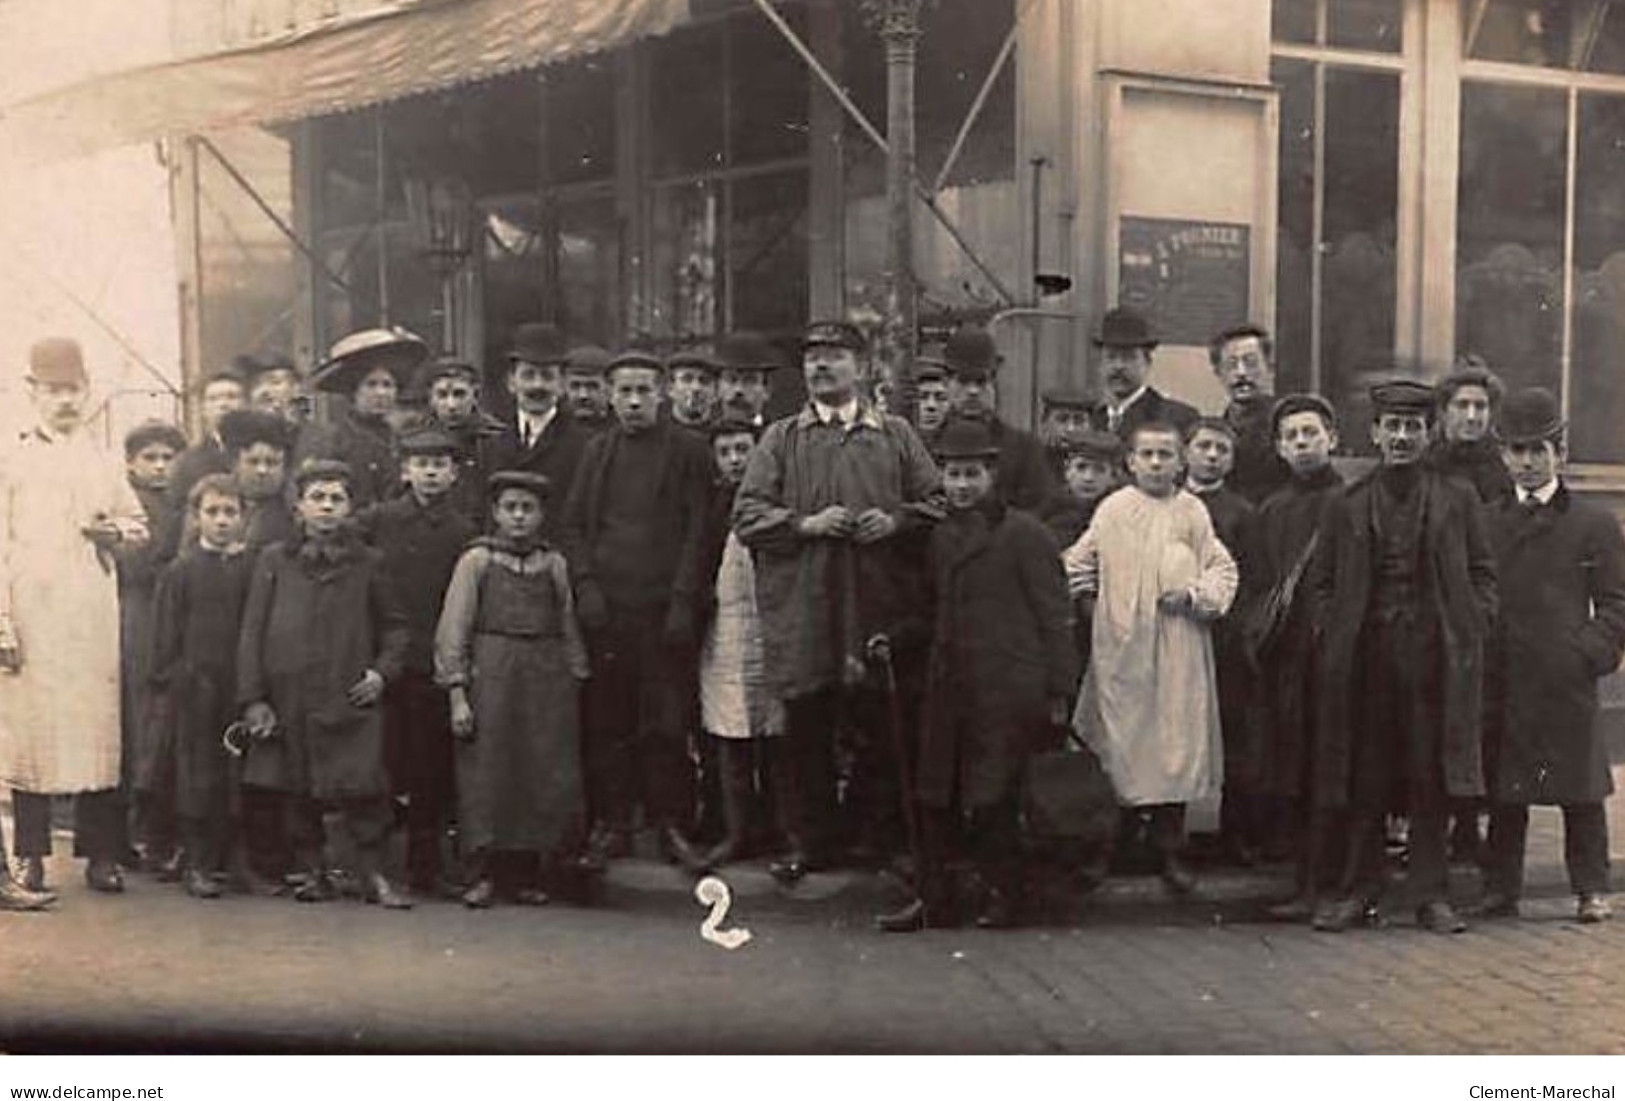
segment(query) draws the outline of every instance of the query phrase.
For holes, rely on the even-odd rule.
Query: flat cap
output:
[[[848,322],[837,320],[820,320],[809,324],[804,331],[802,341],[803,348],[821,345],[844,347],[860,353],[867,349],[867,342],[858,328]]]
[[[1328,428],[1335,428],[1337,421],[1335,410],[1329,401],[1317,394],[1305,393],[1294,393],[1283,396],[1274,403],[1271,412],[1271,436],[1278,436],[1281,423],[1286,417],[1299,413],[1310,412],[1318,414]]]
[[[293,482],[297,494],[301,494],[312,484],[328,481],[339,481],[352,491],[354,486],[354,475],[350,465],[340,460],[324,458],[309,458],[300,464],[294,475]]]
[[[1434,411],[1436,396],[1432,386],[1414,379],[1406,378],[1397,378],[1377,382],[1370,386],[1369,395],[1375,413],[1411,413],[1430,414]]]
[[[547,502],[551,492],[551,481],[544,475],[530,471],[508,469],[495,472],[487,480],[487,492],[490,499],[494,501],[505,490],[516,489],[534,494],[540,501]]]

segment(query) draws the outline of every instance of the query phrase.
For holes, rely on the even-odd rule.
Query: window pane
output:
[[[1372,374],[1389,370],[1394,347],[1395,255],[1398,166],[1399,82],[1397,74],[1330,69],[1325,80],[1326,143],[1323,187],[1321,360],[1323,392],[1340,408],[1355,410],[1363,403]]]
[[[552,67],[544,71],[546,157],[549,183],[569,183],[605,179],[613,173],[615,162],[615,71],[608,57],[603,55]]]
[[[1625,74],[1625,8],[1607,2],[1600,7],[1580,46],[1577,67],[1594,72]]]
[[[1272,80],[1280,89],[1280,147],[1278,192],[1277,304],[1276,333],[1278,369],[1277,388],[1282,393],[1307,390],[1311,384],[1311,258],[1314,192],[1314,97],[1313,65],[1306,62],[1279,60],[1272,65]]]
[[[1575,200],[1575,291],[1574,342],[1570,382],[1571,451],[1582,462],[1625,462],[1625,96],[1582,95],[1580,99]]]
[[[723,25],[717,24],[675,33],[652,43],[649,86],[653,144],[652,161],[655,176],[669,176],[716,169],[724,165],[724,62]]]
[[[718,333],[723,290],[719,268],[721,204],[721,184],[708,180],[656,189],[653,198],[653,288],[650,314],[654,333],[663,337],[709,336]]]
[[[736,179],[730,194],[729,276],[733,290],[731,328],[771,332],[797,331],[805,325],[808,295],[807,274],[807,175],[800,171]]]
[[[1563,309],[1561,272],[1563,236],[1566,110],[1562,91],[1466,83],[1462,95],[1461,166],[1458,199],[1457,352],[1481,354],[1512,388],[1540,385],[1558,391]]]
[[[1402,49],[1402,18],[1403,0],[1335,0],[1328,7],[1328,36],[1331,46],[1395,53]]]
[[[755,14],[729,22],[731,83],[730,94],[730,155],[733,165],[807,156],[808,70],[777,29]],[[785,12],[786,20],[805,38],[805,18],[800,8]]]
[[[1316,33],[1316,0],[1274,0],[1272,11],[1272,37],[1278,41],[1308,44],[1314,44]]]
[[[621,321],[621,234],[613,196],[606,194],[560,201],[554,215],[557,223],[557,282],[556,289],[558,322],[573,339],[590,340],[609,346],[624,336]]]
[[[315,142],[321,170],[321,195],[320,214],[324,228],[367,224],[374,218],[377,202],[376,110],[363,110],[318,118],[314,122]]]
[[[1469,54],[1473,58],[1549,67],[1569,67],[1574,32],[1584,21],[1577,18],[1575,9],[1590,6],[1573,0],[1490,0],[1481,7],[1464,1],[1463,12],[1470,47]],[[1474,15],[1480,15],[1475,26]]]

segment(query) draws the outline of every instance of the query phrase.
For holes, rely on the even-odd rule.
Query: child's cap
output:
[[[133,458],[143,449],[155,443],[165,443],[178,453],[187,447],[187,440],[179,428],[172,424],[157,420],[148,420],[136,426],[125,436],[124,451],[127,460]]]
[[[489,499],[494,502],[504,490],[517,489],[534,494],[540,502],[547,503],[551,493],[551,481],[544,475],[529,471],[509,469],[495,472],[488,478],[487,491]]]
[[[1220,417],[1212,416],[1201,416],[1191,423],[1184,437],[1186,443],[1191,442],[1200,431],[1207,430],[1222,434],[1228,438],[1234,443],[1237,438],[1236,430],[1229,422]]]
[[[1121,461],[1125,451],[1124,443],[1117,434],[1091,427],[1061,445],[1060,451],[1063,461],[1077,456],[1107,462]]]
[[[747,434],[756,440],[760,435],[760,428],[751,420],[736,414],[727,414],[708,428],[709,435],[712,440],[728,435]]]
[[[1275,403],[1271,413],[1271,436],[1279,436],[1281,422],[1288,416],[1311,411],[1319,415],[1328,429],[1336,429],[1337,422],[1335,410],[1327,400],[1315,394],[1303,393],[1285,395]]]
[[[313,458],[307,460],[300,465],[294,476],[295,492],[301,496],[310,485],[321,482],[334,481],[342,482],[348,490],[353,488],[353,472],[348,464],[339,460]]]
[[[424,424],[412,428],[403,433],[398,442],[398,449],[403,458],[415,455],[424,456],[453,455],[458,449],[456,441],[443,429],[433,424]]]

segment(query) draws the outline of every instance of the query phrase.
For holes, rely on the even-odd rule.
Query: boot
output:
[[[123,875],[117,863],[111,859],[91,858],[88,863],[85,873],[86,883],[92,890],[105,893],[122,893],[125,888]]]
[[[363,880],[365,901],[370,904],[376,904],[386,909],[403,910],[411,909],[413,905],[411,898],[404,893],[397,890],[382,872],[374,870],[366,875]]]
[[[186,871],[184,880],[186,893],[192,897],[200,899],[214,899],[221,896],[223,890],[215,880],[196,866]]]
[[[725,832],[720,840],[703,855],[707,871],[729,863],[743,854],[747,843],[752,792],[751,749],[749,742],[741,740],[716,739],[714,757],[717,767]]]
[[[51,889],[46,885],[43,857],[39,856],[20,857],[20,882],[22,887],[33,893],[47,893]]]
[[[31,890],[24,884],[14,879],[4,857],[0,855],[0,911],[34,911],[43,909],[56,901],[56,895],[52,892]]]
[[[702,855],[688,838],[675,826],[667,825],[659,833],[660,850],[663,858],[682,867],[693,874],[702,874],[709,870]]]

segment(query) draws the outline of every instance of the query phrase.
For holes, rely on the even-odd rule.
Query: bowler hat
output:
[[[1311,412],[1319,415],[1327,429],[1335,429],[1337,423],[1335,410],[1328,400],[1316,394],[1306,393],[1292,393],[1284,396],[1277,400],[1271,410],[1271,436],[1278,437],[1281,423],[1287,417],[1298,413]]]
[[[1435,404],[1435,392],[1432,386],[1414,379],[1406,378],[1395,378],[1376,382],[1370,387],[1369,394],[1375,415],[1387,413],[1432,415]]]
[[[487,483],[487,492],[490,499],[495,501],[504,490],[513,489],[521,490],[534,494],[538,500],[545,503],[549,498],[551,491],[551,481],[544,475],[535,472],[509,469],[497,471],[490,476]]]
[[[49,385],[84,385],[88,380],[81,348],[77,341],[62,337],[49,337],[36,342],[30,350],[28,378],[32,381]]]
[[[972,325],[955,330],[944,346],[944,360],[949,372],[954,378],[964,381],[986,381],[996,373],[1000,360],[996,345],[985,329]]]
[[[755,333],[744,332],[727,335],[719,341],[716,348],[717,359],[722,369],[736,371],[753,370],[772,371],[780,365],[780,358],[766,339]]]
[[[1508,444],[1537,442],[1559,436],[1566,427],[1558,400],[1548,389],[1536,387],[1519,390],[1508,396],[1501,405],[1497,431],[1502,441]]]
[[[312,377],[313,384],[320,391],[351,395],[369,372],[380,367],[390,371],[398,386],[405,387],[429,354],[428,346],[422,339],[403,327],[362,329],[343,337],[332,346],[328,359],[317,368]]]
[[[967,418],[954,418],[937,438],[934,453],[939,460],[944,461],[960,459],[995,458],[999,452],[999,448],[988,427],[980,421]]]
[[[147,420],[136,426],[127,433],[124,440],[124,450],[127,459],[132,458],[142,450],[155,443],[165,443],[178,453],[188,446],[187,439],[178,427],[173,424],[158,420]]]
[[[802,342],[803,348],[821,345],[827,345],[847,348],[855,352],[862,353],[868,345],[859,329],[848,322],[837,320],[823,320],[810,323],[804,331]]]
[[[224,414],[219,421],[218,431],[227,452],[236,454],[258,443],[265,443],[284,452],[289,451],[291,444],[291,432],[289,424],[281,417],[274,414],[252,409],[239,409]]]
[[[1159,343],[1152,334],[1150,325],[1145,317],[1133,309],[1119,306],[1108,310],[1103,317],[1099,331],[1093,338],[1095,346],[1154,349]]]
[[[514,331],[511,348],[506,357],[511,361],[524,361],[539,365],[564,364],[568,355],[568,349],[564,335],[556,324],[533,322],[519,325]]]
[[[353,490],[354,482],[353,471],[349,464],[339,460],[323,458],[309,458],[300,464],[294,475],[293,482],[296,494],[302,495],[308,486],[319,482],[332,481],[342,482],[347,488]]]

